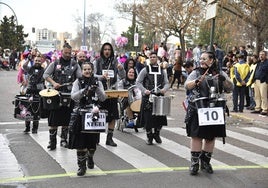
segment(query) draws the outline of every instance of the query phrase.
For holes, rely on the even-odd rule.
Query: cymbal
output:
[[[46,97],[52,97],[58,95],[59,93],[57,90],[53,89],[43,89],[45,90],[41,90],[39,93],[41,96]]]

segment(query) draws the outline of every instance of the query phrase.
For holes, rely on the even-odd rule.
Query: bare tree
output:
[[[114,34],[114,29],[113,20],[114,19],[105,17],[103,14],[99,13],[92,13],[94,14],[89,14],[87,17],[86,23],[87,27],[86,28],[87,34],[86,41],[86,45],[91,47],[93,51],[99,51],[101,45],[103,41],[107,41],[111,39]],[[73,41],[76,46],[81,46],[82,44],[83,30],[82,24],[82,20],[80,16],[76,16],[75,20],[77,24],[77,36]]]
[[[247,28],[251,28],[250,32],[249,30],[243,32],[244,34],[247,33],[255,34],[256,50],[257,52],[261,50],[263,46],[263,45],[267,39],[268,27],[268,21],[267,23],[268,17],[267,11],[268,1],[266,0],[235,0],[237,1],[231,0],[220,0],[219,4],[221,8],[236,16],[242,21],[248,24]],[[202,1],[207,2],[207,0]]]
[[[196,0],[157,0],[159,1],[151,0],[146,0],[142,3],[136,4],[136,7],[129,4],[122,4],[117,6],[117,9],[125,13],[127,12],[131,14],[133,13],[133,7],[135,7],[137,18],[137,23],[142,26],[145,32],[149,33],[149,36],[153,36],[152,38],[153,42],[167,41],[168,37],[173,36],[179,37],[182,50],[184,57],[185,47],[185,34],[191,24],[195,22],[200,18],[196,15],[200,15],[200,1]]]

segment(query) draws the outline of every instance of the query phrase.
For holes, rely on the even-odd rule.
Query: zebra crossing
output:
[[[164,127],[161,136],[163,143],[150,146],[145,145],[146,135],[145,130],[141,130],[137,133],[133,130],[129,130],[122,132],[116,130],[114,140],[118,145],[118,147],[105,146],[106,133],[100,133],[100,143],[97,150],[102,149],[95,155],[99,160],[95,161],[95,168],[87,171],[87,175],[106,175],[110,173],[130,173],[135,172],[139,173],[162,172],[166,172],[173,171],[178,169],[187,171],[190,159],[189,138],[186,136],[185,129],[178,127]],[[216,139],[214,155],[211,162],[215,170],[235,170],[243,168],[268,168],[268,138],[262,139],[258,139],[259,136],[263,137],[268,135],[268,130],[258,127],[240,127],[241,132],[231,130],[227,130],[227,140],[224,145],[220,139]],[[41,146],[43,150],[63,168],[67,176],[76,176],[77,167],[76,156],[76,151],[59,147],[54,151],[47,150],[48,138],[48,131],[39,131],[38,134],[30,134],[33,140]],[[9,181],[6,179],[23,178],[23,172],[18,163],[15,156],[8,146],[8,140],[4,138],[4,135],[0,134],[0,150],[2,155],[0,155],[0,172],[6,169],[9,173],[0,173],[0,182]],[[116,170],[112,169],[104,169],[105,164],[97,163],[104,160],[104,155],[114,155],[118,163],[113,164],[118,165]],[[174,162],[172,166],[161,159],[167,154],[171,154],[177,158],[178,163]],[[158,155],[152,154],[151,151],[159,149],[164,150]],[[220,155],[222,154],[229,156],[224,158]],[[254,146],[254,151],[248,146]],[[126,166],[120,166],[120,164],[129,164]],[[129,143],[135,141],[136,145]],[[170,138],[168,134],[174,134]],[[5,158],[12,159],[4,161]],[[238,163],[234,165],[233,160]],[[173,138],[175,134],[176,139]],[[182,163],[179,161],[185,161]]]

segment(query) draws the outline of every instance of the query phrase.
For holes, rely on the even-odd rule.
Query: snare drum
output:
[[[128,90],[128,100],[130,107],[131,110],[135,112],[140,112],[140,110],[142,98],[141,90],[135,85],[131,86]]]
[[[59,108],[60,106],[60,99],[59,92],[57,90],[51,89],[46,89],[39,92],[40,96],[41,94],[42,99],[43,109],[48,110],[55,110]]]
[[[71,94],[69,93],[60,93],[60,106],[70,107],[71,103]]]
[[[199,97],[201,98],[197,98],[193,100],[194,103],[197,109],[201,108],[205,108],[209,107],[209,101],[208,97]]]
[[[153,102],[152,115],[161,116],[165,116],[170,115],[171,109],[171,97],[167,96],[153,96],[152,98]]]
[[[38,96],[37,98],[35,97],[31,99],[29,97],[22,95],[16,95],[15,97],[14,106],[15,104],[14,114],[14,118],[27,121],[40,120],[40,102]]]
[[[95,114],[91,113],[92,109],[93,108],[88,108],[90,109],[79,109],[79,114],[81,115],[82,119],[82,128],[81,132],[84,133],[96,133],[105,132],[106,130],[106,111],[99,110],[101,111],[97,114]],[[97,117],[97,118],[94,117],[98,116]]]

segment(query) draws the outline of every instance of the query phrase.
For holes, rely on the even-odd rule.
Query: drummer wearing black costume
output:
[[[141,110],[141,125],[144,125],[145,129],[146,129],[147,139],[146,143],[149,145],[153,145],[153,138],[158,143],[162,143],[160,136],[160,131],[163,126],[167,125],[167,118],[165,115],[161,116],[152,114],[152,101],[150,100],[153,95],[158,95],[156,96],[164,95],[169,88],[169,84],[166,71],[163,70],[158,63],[158,58],[156,52],[152,52],[150,55],[150,64],[141,70],[136,80],[136,84],[140,89],[143,95],[142,99]]]
[[[81,66],[83,76],[75,81],[72,88],[71,95],[72,98],[75,102],[75,107],[71,117],[70,126],[69,133],[70,131],[69,138],[69,149],[77,149],[77,161],[79,168],[77,174],[79,176],[83,176],[86,172],[86,162],[87,160],[87,165],[89,169],[93,169],[94,165],[93,156],[96,150],[96,146],[98,142],[100,133],[96,132],[89,132],[85,133],[81,132],[83,124],[82,123],[82,118],[80,113],[79,115],[79,110],[90,110],[91,113],[95,110],[99,111],[98,108],[98,101],[104,101],[106,98],[102,83],[98,79],[94,77],[93,72],[94,67],[92,63],[84,62]]]
[[[28,65],[31,64],[31,61],[27,59],[23,65],[23,69],[27,75],[27,85],[26,96],[29,96],[33,101],[35,97],[36,98],[39,100],[39,93],[43,88],[44,90],[44,81],[43,77],[44,69],[41,65],[41,56],[38,56],[34,57],[34,64],[31,66]],[[40,116],[40,111],[36,113],[35,113],[33,118],[33,122],[32,133],[35,134],[36,134],[38,129]],[[24,131],[24,133],[26,133],[30,132],[30,121],[25,121],[25,125],[26,127]],[[33,108],[35,109],[39,109],[39,107],[37,106]],[[34,106],[37,103],[33,103]]]
[[[201,166],[200,168],[208,173],[212,174],[213,170],[210,162],[215,143],[215,137],[223,137],[223,142],[226,135],[225,118],[224,114],[226,106],[226,101],[223,94],[224,91],[231,92],[233,88],[233,84],[226,73],[222,71],[218,71],[215,54],[212,52],[203,52],[200,58],[200,67],[192,71],[185,83],[185,89],[190,90],[189,103],[185,120],[187,136],[191,137],[191,156],[190,175],[197,175],[199,168],[199,161],[201,161]]]
[[[104,43],[101,48],[100,52],[100,56],[96,61],[94,65],[94,67],[95,77],[96,77],[101,81],[103,85],[105,90],[107,90],[116,89],[118,78],[119,75],[119,79],[123,79],[126,75],[125,71],[123,67],[116,59],[112,45],[109,43]],[[108,110],[108,115],[106,120],[108,123],[108,132],[106,141],[106,145],[108,145],[116,147],[117,145],[113,140],[112,138],[116,119],[119,119],[119,114],[117,104],[118,99],[116,98],[108,98],[100,105],[104,108]]]
[[[67,43],[63,44],[62,57],[58,60],[57,60],[49,65],[45,71],[43,76],[45,80],[52,84],[53,88],[57,90],[61,93],[66,93],[71,95],[72,84],[76,78],[80,78],[82,76],[81,69],[77,62],[71,59],[72,47]],[[68,146],[67,140],[68,134],[68,126],[70,119],[70,115],[72,111],[73,107],[72,101],[71,104],[61,105],[56,109],[50,111],[48,119],[49,133],[50,134],[49,139],[50,139],[48,147],[51,150],[55,150],[57,142],[56,135],[57,137],[57,127],[62,126],[61,136],[61,140],[60,144],[63,148]]]

